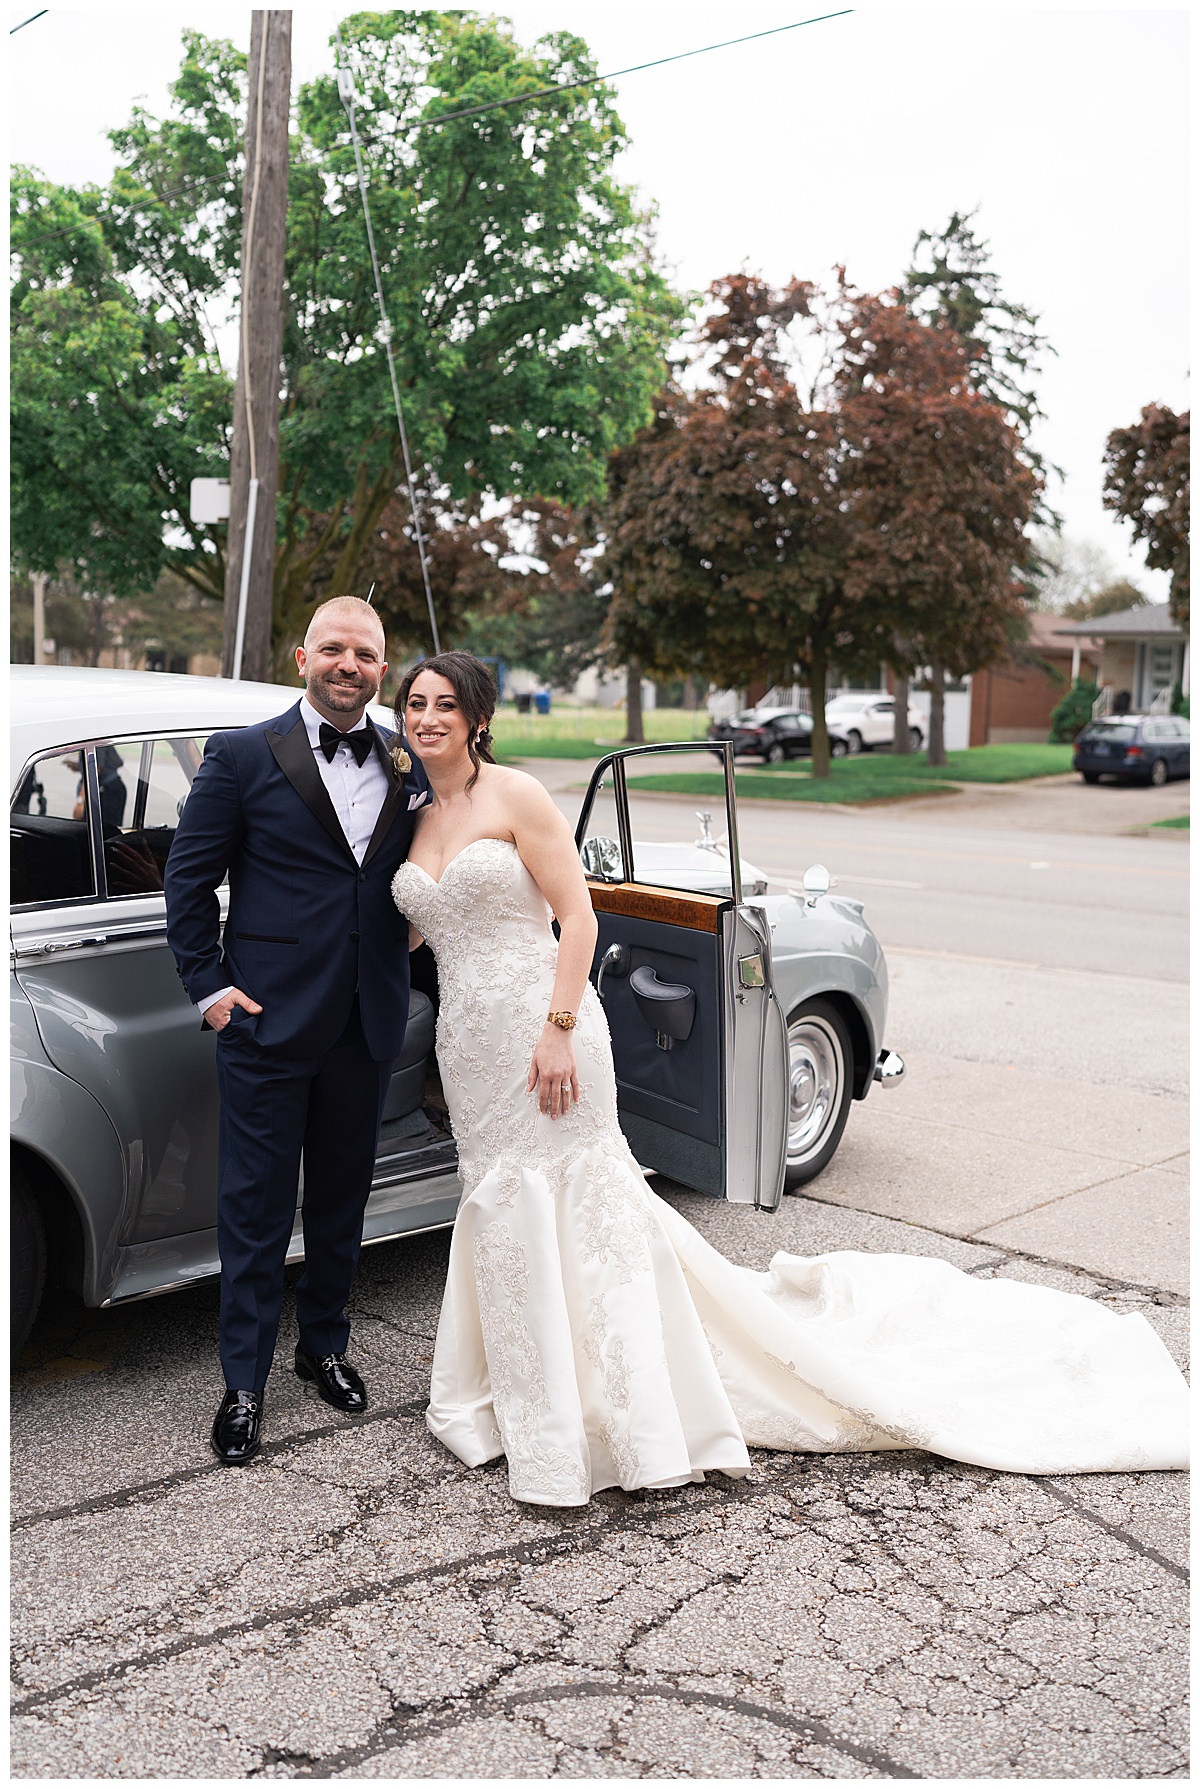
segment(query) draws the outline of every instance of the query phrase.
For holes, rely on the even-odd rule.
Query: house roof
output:
[[[1089,635],[1097,639],[1184,639],[1184,631],[1171,619],[1167,604],[1148,604],[1081,622],[1059,624],[1054,631],[1061,636]]]
[[[1027,611],[1028,633],[1028,644],[1044,651],[1063,653],[1071,651],[1071,643],[1058,636],[1062,625],[1061,617],[1051,612],[1039,610]],[[1090,648],[1100,652],[1101,642],[1097,637],[1081,641],[1085,650]]]

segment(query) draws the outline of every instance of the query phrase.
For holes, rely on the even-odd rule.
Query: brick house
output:
[[[1189,643],[1185,632],[1171,619],[1167,604],[1148,604],[1081,623],[1057,622],[1056,633],[1073,647],[1085,634],[1101,644],[1098,683],[1112,692],[1128,691],[1132,712],[1147,713],[1154,701],[1178,683],[1186,696],[1189,692]]]
[[[1062,640],[1062,618],[1052,613],[1032,610],[1028,616],[1028,636],[1021,657],[1013,657],[971,674],[969,745],[1045,742],[1049,735],[1051,713],[1078,674],[1095,674],[1103,656],[1098,623],[1080,624],[1076,639]]]

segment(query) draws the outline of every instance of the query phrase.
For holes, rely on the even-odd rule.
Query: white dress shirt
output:
[[[389,789],[389,781],[377,750],[373,750],[360,767],[349,745],[339,745],[332,760],[327,760],[318,737],[323,718],[304,695],[300,700],[300,712],[320,775],[356,861],[361,865]],[[210,1006],[227,996],[233,984],[195,1004],[202,1017]],[[359,732],[369,727],[365,714],[350,732]]]
[[[319,742],[319,731],[323,718],[303,695],[300,701],[300,710],[319,772],[357,862],[361,865],[389,788],[388,778],[377,751],[373,750],[360,768],[349,745],[339,746],[332,760],[327,760]],[[351,731],[360,732],[368,728],[365,714]]]

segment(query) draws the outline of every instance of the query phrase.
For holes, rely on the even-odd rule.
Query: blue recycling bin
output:
[[[549,715],[551,706],[551,695],[549,691],[540,691],[535,693],[534,701],[537,714]]]

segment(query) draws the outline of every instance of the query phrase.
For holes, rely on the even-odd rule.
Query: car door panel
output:
[[[633,913],[625,916],[611,911],[612,890],[603,890],[609,909],[597,912],[598,938],[593,968],[594,981],[606,953],[615,943],[627,954],[622,974],[604,973],[600,992],[612,1040],[620,1120],[638,1159],[715,1196],[722,1192],[720,1104],[715,1097],[721,1070],[720,1037],[719,946],[715,929],[696,930],[646,917],[646,890],[631,890]],[[689,1037],[664,1050],[637,1003],[630,980],[633,972],[644,965],[653,968],[661,980],[690,986],[696,995],[695,1017]]]
[[[773,986],[769,929],[758,910],[740,903],[740,870],[731,877],[735,899],[689,893],[635,879],[638,849],[631,834],[624,766],[626,758],[684,748],[651,746],[618,753],[597,767],[580,817],[577,844],[588,834],[593,801],[610,778],[620,839],[588,838],[584,858],[599,933],[593,966],[612,1038],[620,1122],[639,1162],[701,1192],[774,1210],[782,1193],[787,1107],[787,1033]],[[657,1027],[654,1005],[631,984],[639,969],[651,969],[658,980],[695,996],[690,1029],[669,1034]],[[728,841],[722,849],[734,870],[740,864],[732,790],[732,748],[724,754]],[[655,875],[667,880],[656,848]]]
[[[13,932],[17,979],[32,1005],[46,1052],[61,1072],[93,1094],[115,1125],[127,1161],[128,1190],[119,1239],[123,1244],[203,1229],[215,1224],[217,1105],[214,1032],[203,1028],[180,983],[166,940],[163,897],[154,896],[92,909],[85,919],[78,911],[14,915]]]

